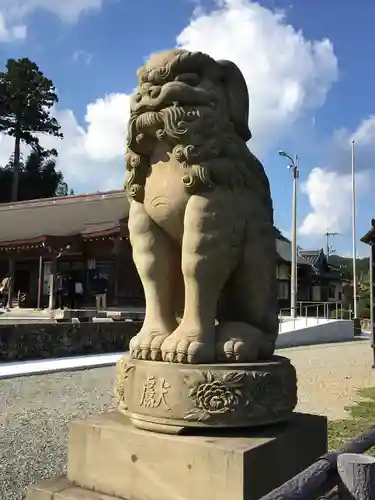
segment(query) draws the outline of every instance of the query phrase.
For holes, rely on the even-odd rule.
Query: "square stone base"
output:
[[[66,477],[61,477],[56,479],[49,479],[42,481],[38,484],[28,489],[27,496],[27,500],[123,500],[116,497],[111,496],[74,486]]]
[[[73,423],[70,428],[67,478],[52,479],[29,488],[27,500],[216,500],[227,498],[234,500],[256,500],[303,470],[327,450],[327,421],[325,417],[296,413],[290,422],[258,429],[242,429],[227,431],[212,431],[205,429],[205,435],[171,435],[149,432],[134,428],[123,415],[113,412]]]

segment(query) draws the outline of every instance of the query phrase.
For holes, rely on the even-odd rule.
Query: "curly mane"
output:
[[[227,61],[217,62],[205,54],[178,50],[157,55],[159,67],[152,66],[152,60],[138,71],[139,86],[138,91],[132,98],[127,140],[126,165],[127,169],[125,187],[129,197],[143,203],[144,188],[150,167],[150,157],[157,141],[165,141],[184,171],[183,181],[186,191],[190,194],[196,194],[217,186],[229,189],[243,189],[251,192],[251,194],[268,200],[270,196],[269,184],[262,165],[246,146],[246,141],[251,135],[247,128],[248,109],[243,111],[246,121],[246,130],[235,122],[227,99],[223,65]]]

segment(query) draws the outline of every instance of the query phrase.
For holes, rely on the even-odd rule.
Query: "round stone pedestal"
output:
[[[190,427],[222,428],[249,427],[275,423],[289,419],[297,403],[297,391],[296,372],[293,366],[287,358],[275,356],[269,360],[250,363],[189,365],[131,359],[129,355],[124,355],[118,363],[115,391],[119,411],[129,416],[136,427],[166,433],[179,433]]]

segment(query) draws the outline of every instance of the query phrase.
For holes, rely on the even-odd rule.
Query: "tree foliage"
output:
[[[370,258],[357,258],[356,263],[358,314],[362,318],[369,318],[371,306],[370,293],[369,259]],[[344,286],[346,290],[345,294],[353,310],[353,303],[354,293],[352,281],[353,279],[353,259],[335,255],[330,257],[330,263],[342,269],[343,277],[351,281]]]
[[[330,255],[329,259],[329,263],[340,268],[342,271],[344,278],[349,279],[353,279],[353,262],[352,258],[344,257],[337,255]],[[369,271],[369,258],[356,258],[356,274],[359,281],[365,280],[368,275]]]
[[[51,80],[44,76],[37,65],[26,58],[16,60],[8,59],[5,72],[0,72],[0,131],[10,136],[14,137],[15,143],[13,159],[13,178],[11,194],[12,200],[19,199],[18,187],[20,174],[20,144],[24,143],[29,146],[38,154],[44,154],[40,147],[39,138],[41,134],[46,134],[61,138],[60,126],[56,119],[50,115],[51,109],[58,101],[58,97],[54,86]]]
[[[69,193],[69,189],[65,181],[61,172],[56,170],[56,151],[46,151],[39,148],[39,151],[32,151],[24,162],[22,157],[20,157],[19,186],[19,191],[18,200],[28,200],[42,198],[47,198],[57,196],[67,196]],[[13,174],[13,158],[5,167],[0,168],[0,202],[9,202],[13,200],[11,195]]]

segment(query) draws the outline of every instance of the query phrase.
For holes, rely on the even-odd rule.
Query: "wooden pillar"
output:
[[[114,288],[113,305],[117,306],[119,302],[118,298],[119,292],[119,277],[118,268],[119,270],[118,260],[119,260],[117,255],[115,256],[114,267]]]
[[[55,293],[54,295],[55,283],[55,279],[57,263],[57,257],[55,253],[54,252],[52,259],[51,273],[50,277],[49,290],[49,305],[48,307],[50,310],[54,309],[54,302]]]
[[[121,253],[122,241],[120,237],[114,239],[113,244],[113,248],[112,252],[115,258],[114,263],[114,289],[113,287],[114,292],[113,305],[117,306],[119,303],[119,278],[120,272],[119,274],[120,268],[119,261],[121,257]]]
[[[38,278],[38,282],[37,301],[37,309],[41,309],[42,298],[43,294],[43,257],[41,254],[39,257],[39,263]]]
[[[12,254],[9,258],[9,268],[8,272],[9,276],[8,291],[8,299],[7,308],[11,309],[12,308],[13,298],[14,289],[15,283],[14,285],[15,277],[15,260]]]

